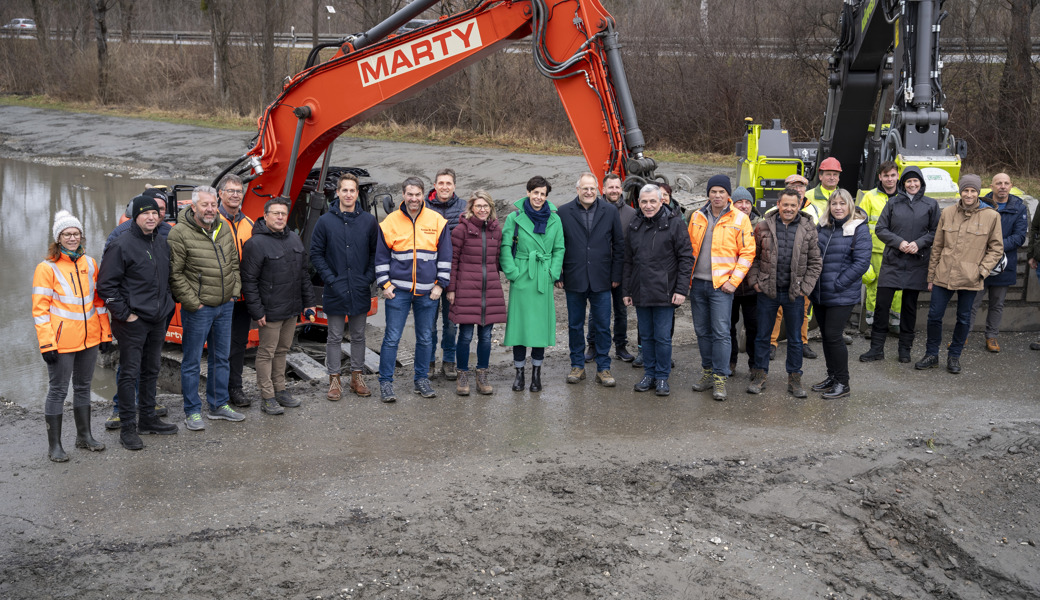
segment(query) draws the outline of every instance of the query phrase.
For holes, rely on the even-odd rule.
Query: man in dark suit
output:
[[[566,247],[561,280],[555,285],[566,290],[569,325],[569,339],[571,370],[566,382],[575,384],[586,378],[584,363],[586,306],[590,307],[589,324],[595,335],[596,382],[606,387],[614,387],[616,383],[609,370],[611,362],[609,355],[610,339],[611,289],[620,286],[624,256],[624,243],[619,210],[600,197],[596,179],[591,173],[583,173],[577,183],[577,197],[559,208],[557,213],[562,223]]]

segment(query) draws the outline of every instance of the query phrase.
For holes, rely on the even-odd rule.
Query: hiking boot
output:
[[[284,409],[281,404],[279,404],[276,398],[261,398],[261,409],[265,414],[274,415],[279,415],[284,414]]]
[[[205,423],[202,419],[200,413],[190,413],[192,414],[186,415],[185,424],[186,429],[192,431],[201,431],[206,429]]]
[[[279,391],[275,390],[275,399],[282,407],[293,408],[298,407],[302,404],[301,400],[294,398],[288,390],[283,390]]]
[[[431,381],[427,378],[422,378],[414,382],[413,391],[424,398],[431,398],[436,397],[436,393],[432,386]]]
[[[489,395],[493,393],[493,387],[489,382],[487,369],[476,369],[475,373],[476,385],[478,393],[482,395]]]
[[[341,378],[341,374],[329,374],[329,389],[325,397],[330,401],[337,401],[341,399],[342,395]]]
[[[392,382],[384,381],[380,381],[380,397],[382,402],[387,403],[391,403],[396,402],[396,396],[394,392]]]
[[[655,387],[655,395],[660,397],[669,396],[670,394],[670,388],[667,379],[656,380]]]
[[[120,437],[120,443],[125,449],[134,451],[143,449],[144,447],[143,443],[136,430],[136,424],[128,422],[121,424]]]
[[[915,369],[919,370],[923,370],[938,367],[938,355],[926,355],[914,365]]]
[[[533,365],[531,373],[531,382],[529,387],[529,391],[534,392],[538,392],[542,391],[541,374],[541,365]]]
[[[616,346],[616,357],[620,360],[624,362],[633,362],[635,357],[628,352],[625,344],[620,344]]]
[[[516,370],[514,381],[511,388],[514,391],[523,391],[526,385],[525,380],[525,371],[524,367],[517,367]]]
[[[651,389],[656,387],[656,380],[652,376],[645,375],[640,381],[635,384],[634,388],[633,388],[635,392],[645,392]]]
[[[829,376],[826,379],[811,386],[811,390],[815,392],[828,392],[834,387],[837,382],[833,377]]]
[[[586,379],[586,373],[584,368],[580,367],[572,367],[570,372],[565,381],[569,384],[576,384],[585,379]]]
[[[644,365],[644,361],[642,351],[640,347],[637,354],[632,363],[632,368],[642,368]]]
[[[118,413],[112,413],[105,422],[104,426],[106,430],[115,430],[120,429],[120,418]]]
[[[155,407],[154,414],[158,417],[164,417],[168,416],[168,410],[166,406],[158,404],[157,403]]]
[[[470,396],[470,387],[468,377],[468,371],[457,371],[456,390],[457,395],[462,396]]]
[[[987,338],[985,344],[986,349],[990,352],[997,353],[1001,351],[1000,345],[995,338]]]
[[[947,371],[952,374],[959,374],[961,371],[961,367],[959,363],[959,357],[952,356],[948,356],[947,363]]]
[[[777,351],[777,346],[771,344],[770,346],[769,355],[769,359],[770,361],[775,360]]]
[[[207,414],[207,418],[214,420],[225,420],[235,422],[237,422],[245,420],[245,416],[233,410],[227,403],[214,410],[212,408]]]
[[[604,370],[602,371],[598,371],[595,378],[596,382],[605,387],[616,387],[616,380],[611,374],[609,370]]]
[[[241,388],[233,388],[229,390],[229,402],[232,406],[244,408],[251,406],[251,401]]]
[[[788,373],[788,392],[796,398],[807,398],[807,393],[802,386],[801,379],[801,374],[797,373]]]
[[[820,396],[827,400],[849,397],[851,390],[848,384],[836,383],[833,388]]]
[[[752,369],[751,374],[751,382],[746,390],[750,394],[759,394],[765,389],[767,374],[763,369]]]
[[[698,392],[703,392],[713,387],[714,383],[712,370],[709,368],[702,368],[702,376],[692,387],[693,391]]]
[[[48,458],[54,462],[67,462],[69,458],[63,449],[61,442],[61,437],[62,419],[63,415],[45,415],[45,420],[47,432],[49,449],[48,450]]]
[[[360,371],[352,371],[351,375],[350,386],[351,391],[360,397],[367,397],[371,396],[371,392],[364,380],[363,372],[359,370]]]
[[[885,357],[883,349],[877,350],[872,348],[859,356],[860,362],[868,362],[884,360]]]
[[[91,451],[102,451],[106,448],[104,444],[95,440],[92,436],[91,427],[91,408],[89,405],[73,407],[73,411],[77,433],[75,444],[75,448],[87,449]]]
[[[1040,342],[1032,342],[1029,347],[1031,349],[1029,350],[1040,351]]]
[[[159,417],[154,415],[150,416],[141,415],[138,420],[137,429],[138,434],[169,435],[178,433],[178,428],[175,424],[163,422]]]
[[[905,348],[899,348],[898,353],[898,361],[901,363],[910,363],[912,359],[911,358],[911,354],[909,349]]]
[[[714,388],[712,396],[715,401],[725,401],[727,397],[726,387],[727,377],[723,375],[715,374],[713,376],[713,388]]]
[[[445,378],[450,381],[454,381],[457,379],[458,375],[457,367],[455,362],[442,361],[440,373]]]
[[[810,347],[808,343],[804,343],[802,346],[802,354],[803,358],[810,359],[814,359],[818,358],[818,354]]]

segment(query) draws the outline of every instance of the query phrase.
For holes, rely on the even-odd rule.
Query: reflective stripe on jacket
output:
[[[438,282],[443,289],[448,288],[452,261],[452,245],[446,220],[438,213],[423,206],[413,221],[408,212],[406,204],[402,203],[400,209],[387,216],[379,226],[375,260],[376,283],[383,289],[393,286],[399,290],[411,291],[415,295],[427,295]]]
[[[112,339],[108,312],[102,300],[96,295],[97,265],[93,258],[83,255],[74,263],[66,254],[60,254],[57,261],[46,260],[38,264],[35,270],[32,285],[32,311],[41,353],[56,350],[60,353],[69,353],[87,349]]]
[[[754,260],[756,246],[749,218],[730,203],[719,217],[713,231],[710,256],[713,287],[717,289],[728,281],[736,288],[746,276]],[[694,212],[689,224],[688,229],[695,261],[708,226],[706,211],[711,209],[710,202],[702,208]]]
[[[240,260],[241,260],[244,243],[251,238],[253,229],[255,222],[247,216],[240,212],[235,219],[228,218],[222,206],[219,210],[221,220],[223,221],[231,228]]]

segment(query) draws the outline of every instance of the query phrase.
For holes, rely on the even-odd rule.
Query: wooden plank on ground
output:
[[[315,360],[305,353],[301,352],[293,352],[286,355],[286,364],[298,375],[305,381],[320,380],[326,379],[327,373],[324,365]]]
[[[365,359],[364,363],[366,368],[369,373],[378,373],[379,369],[379,355],[366,346],[365,351]],[[341,343],[341,347],[343,354],[349,361],[350,353],[350,343]],[[398,365],[401,366],[401,354],[399,351],[398,360]]]

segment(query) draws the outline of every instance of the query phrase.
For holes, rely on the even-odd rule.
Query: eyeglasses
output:
[[[229,195],[243,195],[244,191],[243,189],[235,189],[225,188],[223,191]]]
[[[267,213],[269,216],[276,217],[284,217],[288,216],[288,212],[280,211],[272,211]]]
[[[490,206],[486,204],[481,204],[483,205],[474,205],[473,208],[474,211],[488,211],[490,210]]]
[[[62,232],[60,235],[62,238],[69,239],[79,238],[83,236],[80,232],[76,231],[77,232]]]
[[[597,192],[599,188],[593,187],[582,187],[578,189],[583,192],[589,192],[589,191],[593,192]]]

